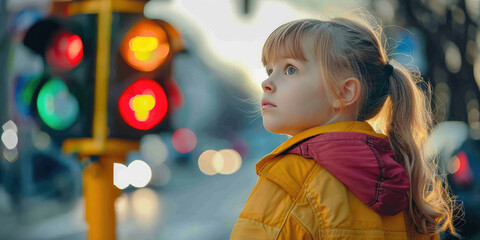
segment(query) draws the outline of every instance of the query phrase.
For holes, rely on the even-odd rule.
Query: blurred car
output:
[[[434,159],[438,158],[438,162],[441,173],[446,173],[448,184],[454,196],[458,196],[456,202],[462,207],[455,210],[453,216],[460,216],[453,222],[462,239],[480,239],[480,230],[479,226],[480,218],[480,180],[479,176],[480,168],[480,140],[476,140],[471,137],[469,126],[465,122],[453,121],[448,121],[437,124],[430,136],[425,146],[425,150],[430,159]],[[445,234],[440,237],[443,239],[459,239],[449,234]]]

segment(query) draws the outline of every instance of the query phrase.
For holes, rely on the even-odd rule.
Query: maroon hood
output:
[[[315,160],[323,167],[340,181],[359,199],[366,205],[379,214],[384,215],[395,215],[404,210],[408,205],[409,179],[402,162],[396,160],[388,139],[374,136],[363,133],[351,132],[328,132],[313,137],[300,143],[287,152],[300,155],[306,158],[311,158]]]

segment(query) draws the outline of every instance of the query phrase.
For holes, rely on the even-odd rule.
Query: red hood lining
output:
[[[410,187],[409,180],[402,161],[397,161],[395,155],[391,149],[389,139],[374,136],[363,133],[351,132],[328,132],[307,139],[293,146],[285,153],[297,154],[307,158],[312,158],[340,181],[362,201],[365,205],[380,214],[387,215],[394,215],[405,209],[408,205],[407,193]]]

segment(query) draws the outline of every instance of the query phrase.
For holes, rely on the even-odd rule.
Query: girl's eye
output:
[[[289,65],[288,67],[287,65],[286,74],[288,75],[292,75],[296,73],[297,73],[296,67],[295,69],[293,66]]]
[[[272,70],[268,69],[267,68],[266,72],[268,76],[270,76],[272,72]]]

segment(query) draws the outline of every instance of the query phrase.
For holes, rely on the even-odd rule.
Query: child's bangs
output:
[[[301,24],[293,22],[283,25],[278,28],[269,36],[264,45],[262,52],[262,62],[265,67],[268,63],[272,63],[276,62],[280,58],[292,58],[297,59],[303,61],[307,61],[305,55],[303,46],[305,42],[304,39],[306,36],[305,32]]]

